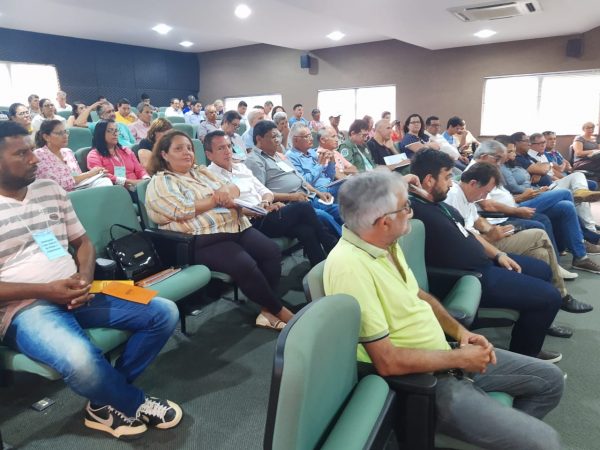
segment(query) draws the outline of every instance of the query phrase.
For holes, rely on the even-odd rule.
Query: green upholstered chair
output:
[[[130,147],[130,148],[135,155],[138,156],[138,153],[140,146],[139,144],[135,144]]]
[[[74,155],[79,165],[80,169],[84,172],[88,171],[87,164],[87,157],[90,151],[91,151],[91,147],[87,146],[89,147],[83,147],[74,152]]]
[[[159,116],[159,113],[157,112],[153,112],[152,115],[152,121],[156,120]]]
[[[101,119],[100,118],[98,114],[97,111],[94,110],[90,112],[90,116],[93,122],[97,122]]]
[[[192,124],[193,132],[192,138],[194,139],[198,137],[198,131],[199,125],[197,124]]]
[[[192,140],[194,147],[195,157],[195,161],[197,165],[207,165],[207,160],[204,149],[203,144],[199,139],[193,138]]]
[[[68,142],[67,146],[74,152],[84,147],[92,147],[92,135],[91,131],[87,128],[75,127],[70,127],[69,130]]]
[[[184,132],[192,139],[195,138],[194,130],[192,125],[184,123],[173,123],[173,128]]]
[[[370,375],[358,381],[356,366],[356,347],[360,323],[360,309],[355,299],[346,295],[335,295],[307,305],[286,325],[277,340],[274,359],[269,403],[263,448],[267,450],[312,449],[344,450],[378,448],[383,448],[395,423],[395,395],[382,378],[376,375]]]
[[[162,106],[158,108],[159,112],[160,112],[164,113],[168,107],[169,106]]]
[[[70,111],[58,111],[57,114],[64,118],[66,121],[72,114],[72,112]]]
[[[97,257],[107,257],[106,247],[110,239],[109,229],[114,224],[120,224],[138,230],[142,230],[129,193],[122,186],[107,186],[68,193],[75,211],[86,231],[95,248]],[[180,272],[162,281],[152,285],[152,289],[157,290],[159,296],[178,302],[199,292],[210,281],[210,271],[205,266],[182,263],[177,259],[178,252],[186,251],[191,239],[186,240],[187,236],[172,235],[167,232],[157,231],[150,235],[164,264],[168,266],[183,267]],[[181,317],[182,329],[185,333],[185,317],[182,312]]]
[[[178,116],[167,116],[166,119],[173,124],[178,124],[176,123],[184,124],[185,122],[185,121],[184,117]]]
[[[132,112],[137,115],[138,113],[139,115],[139,111],[137,107],[132,105],[130,105],[130,108],[131,112]]]

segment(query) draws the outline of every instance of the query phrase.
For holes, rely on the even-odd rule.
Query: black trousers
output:
[[[337,242],[338,238],[331,233],[319,220],[312,206],[309,202],[295,202],[289,204],[277,211],[272,212],[265,216],[252,221],[254,227],[259,230],[267,236],[272,238],[283,237],[296,238],[303,246],[312,267],[325,259],[330,250],[334,247]]]
[[[249,228],[240,233],[221,233],[206,235],[199,235],[195,237],[195,263],[205,265],[211,270],[225,273],[231,276],[243,293],[252,301],[266,308],[273,314],[278,314],[282,308],[281,299],[277,297],[275,291],[281,277],[281,252],[277,244],[260,232],[253,228]]]

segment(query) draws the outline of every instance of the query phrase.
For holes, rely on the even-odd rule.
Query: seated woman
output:
[[[68,141],[68,133],[63,122],[56,120],[43,121],[35,137],[37,148],[34,152],[39,161],[37,166],[36,179],[51,179],[55,181],[66,191],[71,191],[79,185],[87,187],[105,186],[113,184],[108,178],[102,177],[88,184],[87,180],[99,174],[104,174],[106,170],[102,167],[96,167],[83,173],[71,149],[66,148]]]
[[[574,159],[573,164],[573,168],[576,170],[586,170],[594,173],[594,176],[600,176],[600,147],[594,135],[595,125],[591,122],[587,122],[582,126],[583,134],[575,137],[572,146]]]
[[[146,138],[140,140],[137,155],[138,159],[144,168],[148,169],[151,158],[152,150],[154,146],[166,132],[173,128],[171,122],[163,118],[158,118],[152,122],[148,130]]]
[[[97,123],[95,128],[92,143],[93,147],[87,157],[87,163],[88,169],[92,169],[96,167],[101,167],[105,169],[107,176],[113,184],[123,186],[132,192],[135,192],[136,185],[149,177],[146,171],[141,165],[134,154],[129,148],[123,147],[118,143],[118,128],[116,122],[113,120],[106,121],[102,120]]]
[[[405,121],[403,129],[404,135],[398,146],[400,152],[404,152],[408,158],[412,159],[415,153],[426,148],[440,149],[439,145],[434,142],[430,142],[425,130],[424,122],[421,116],[417,114],[410,114]]]
[[[31,133],[32,129],[31,124],[32,121],[29,110],[26,106],[20,103],[14,103],[10,105],[8,112],[8,116],[9,120],[13,121],[20,124],[27,130]]]
[[[75,126],[74,123],[86,107],[86,105],[79,101],[73,102],[72,109],[73,114],[67,119],[66,126],[69,128]],[[88,122],[92,122],[92,120],[91,116],[88,116]]]
[[[64,123],[66,119],[60,115],[56,114],[56,109],[54,105],[51,100],[45,98],[39,101],[39,105],[41,113],[33,118],[31,125],[33,131],[39,130],[41,123],[45,120],[58,120]]]
[[[172,130],[163,136],[154,147],[149,169],[153,176],[148,186],[146,196],[146,206],[149,216],[161,228],[195,235],[195,263],[206,265],[209,269],[229,274],[247,297],[261,306],[261,311],[256,320],[257,326],[281,330],[292,317],[292,313],[284,306],[275,292],[281,273],[281,254],[279,248],[274,242],[252,227],[247,217],[241,214],[233,200],[240,195],[240,191],[235,184],[220,180],[203,166],[196,166],[193,144],[186,134],[177,130]]]

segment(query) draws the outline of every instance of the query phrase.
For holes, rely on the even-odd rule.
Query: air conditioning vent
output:
[[[536,0],[524,1],[518,1],[498,2],[489,2],[480,4],[476,6],[471,6],[454,7],[447,10],[460,20],[464,22],[468,22],[492,20],[502,19],[519,16],[527,15],[541,11],[540,3]]]

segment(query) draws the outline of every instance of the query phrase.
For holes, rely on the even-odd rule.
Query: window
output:
[[[587,121],[595,122],[600,112],[600,70],[585,71],[490,78],[485,81],[482,114],[481,135],[492,136],[499,134],[511,134],[517,131],[529,133],[551,130],[559,134],[578,134],[581,130],[581,125]]]
[[[7,106],[16,102],[22,103],[27,105],[27,99],[30,94],[37,94],[40,98],[48,98],[54,101],[59,87],[58,75],[55,67],[51,65],[46,65],[30,64],[7,62],[0,61],[0,85],[2,88],[0,91],[0,104]]]
[[[328,119],[331,115],[341,114],[340,125],[340,129],[347,130],[352,122],[356,119],[369,115],[377,122],[381,117],[383,111],[391,111],[392,121],[395,117],[396,93],[396,85],[390,85],[388,86],[367,87],[336,90],[322,90],[318,92],[318,105],[321,112],[321,119],[327,123]]]
[[[237,111],[238,103],[242,100],[246,102],[248,106],[248,110],[252,109],[256,105],[264,105],[265,102],[269,100],[273,103],[273,107],[274,106],[282,105],[282,94],[271,94],[269,95],[243,96],[237,97],[229,97],[225,98],[225,111],[233,110]]]

